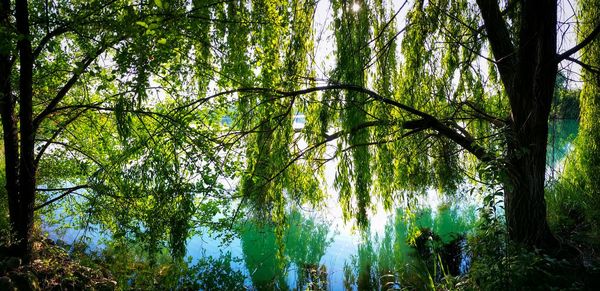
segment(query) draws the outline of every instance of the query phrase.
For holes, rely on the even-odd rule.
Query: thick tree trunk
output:
[[[507,24],[504,20],[497,1],[491,0],[477,0],[485,25],[488,38],[511,107],[511,119],[509,131],[507,135],[507,145],[506,170],[509,178],[505,182],[505,212],[510,240],[528,247],[551,249],[558,245],[547,224],[544,190],[548,128],[548,120],[557,72],[556,50],[557,28],[557,0],[520,1],[520,18],[510,21],[520,27],[518,38],[514,41]]]
[[[557,72],[556,55],[556,38],[557,4],[555,0],[523,1],[521,10],[519,42],[516,73],[509,92],[512,120],[507,142],[508,150],[507,162],[508,180],[505,191],[505,205],[509,236],[512,241],[531,247],[550,249],[558,245],[547,224],[544,191],[546,163],[546,151],[548,132],[548,120]]]
[[[19,222],[18,218],[21,212],[20,206],[19,183],[19,161],[17,125],[17,118],[15,114],[15,99],[12,92],[10,76],[12,68],[11,59],[11,46],[6,46],[0,53],[0,114],[2,122],[4,150],[6,187],[9,210],[10,221],[14,231]],[[10,16],[10,0],[3,0],[0,7],[0,19],[2,27],[7,30],[11,26],[9,18]],[[15,236],[19,237],[22,235],[18,234]],[[5,40],[10,43],[10,39]]]
[[[555,249],[558,245],[548,226],[546,218],[546,206],[544,194],[544,187],[546,164],[546,144],[548,129],[547,121],[541,116],[537,118],[532,116],[532,120],[523,125],[513,124],[512,133],[508,142],[508,153],[507,164],[508,180],[505,185],[505,212],[510,239],[527,247],[535,247],[548,250]]]
[[[20,212],[13,225],[16,235],[19,240],[15,246],[15,252],[26,261],[30,258],[31,248],[31,238],[33,223],[33,219],[35,196],[35,176],[36,172],[34,159],[35,130],[33,124],[32,84],[33,74],[33,56],[30,38],[28,7],[27,1],[16,1],[15,10],[16,22],[17,30],[20,35],[17,45],[19,53],[20,66],[19,85],[19,114],[20,136],[19,193],[19,200]]]

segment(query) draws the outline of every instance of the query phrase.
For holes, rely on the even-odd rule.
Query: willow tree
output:
[[[379,195],[387,204],[400,193],[423,191],[433,185],[448,193],[453,193],[466,176],[481,175],[483,168],[493,168],[503,189],[505,213],[510,240],[525,246],[552,249],[559,245],[547,225],[544,193],[548,123],[558,64],[564,61],[577,61],[572,56],[598,37],[600,26],[596,26],[573,47],[563,52],[557,51],[557,1],[509,1],[502,4],[495,1],[479,0],[474,3],[470,1],[415,1],[407,13],[404,27],[397,27],[400,10],[394,10],[380,1],[332,1],[333,20],[332,28],[335,39],[335,66],[324,85],[317,84],[310,67],[304,70],[304,78],[290,78],[281,65],[291,58],[291,53],[312,45],[295,46],[293,41],[298,32],[294,16],[303,13],[296,9],[286,9],[286,3],[256,2],[248,9],[254,11],[263,5],[280,13],[279,18],[260,9],[261,31],[271,22],[276,28],[288,27],[287,32],[265,35],[248,43],[247,56],[261,69],[245,76],[257,74],[264,82],[240,85],[238,115],[247,121],[238,129],[247,137],[248,178],[252,186],[243,187],[254,197],[267,198],[262,202],[277,202],[272,193],[299,192],[306,183],[290,180],[290,173],[298,173],[293,167],[311,165],[321,169],[323,161],[338,160],[335,182],[346,215],[364,223],[373,197]],[[307,121],[298,138],[290,138],[289,121],[293,112],[305,112]],[[331,157],[324,148],[335,142],[335,154]],[[274,82],[270,76],[274,69],[284,79]],[[280,54],[272,54],[273,45],[279,46]],[[283,185],[257,190],[254,186]],[[400,40],[401,55],[397,55],[396,44]],[[300,84],[297,88],[289,86],[290,80]]]
[[[570,185],[583,195],[581,200],[589,211],[595,224],[599,221],[597,209],[597,204],[600,200],[600,186],[597,174],[600,163],[600,158],[598,151],[600,144],[600,132],[598,126],[598,121],[600,117],[600,40],[596,38],[580,52],[581,58],[575,61],[583,67],[583,87],[579,97],[581,110],[579,133],[575,145],[574,158],[567,164],[565,177]],[[578,1],[579,21],[579,38],[583,40],[588,34],[592,33],[594,28],[600,24],[600,1]]]
[[[197,1],[41,1],[17,1],[3,0],[0,6],[1,37],[0,58],[0,97],[6,182],[10,221],[14,237],[11,241],[14,255],[29,259],[34,214],[63,201],[65,214],[75,211],[89,225],[100,223],[114,236],[127,239],[138,236],[151,250],[160,247],[162,241],[167,240],[175,256],[180,257],[185,253],[185,240],[196,222],[206,214],[207,221],[215,222],[213,215],[217,210],[215,199],[204,203],[198,202],[209,192],[214,198],[221,193],[215,173],[221,166],[212,132],[206,131],[205,125],[218,125],[220,120],[205,107],[192,111],[186,105],[203,97],[212,73],[210,53],[211,5]]]

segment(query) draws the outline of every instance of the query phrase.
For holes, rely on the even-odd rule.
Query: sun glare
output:
[[[353,12],[358,12],[360,10],[360,6],[359,3],[355,2],[353,3],[351,8]]]

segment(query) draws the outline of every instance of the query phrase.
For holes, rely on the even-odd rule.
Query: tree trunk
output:
[[[512,116],[507,143],[508,150],[507,163],[508,180],[505,189],[505,207],[510,240],[530,247],[549,249],[554,248],[558,245],[547,224],[544,191],[546,163],[546,151],[548,132],[548,119],[554,90],[557,71],[556,54],[556,44],[557,4],[555,0],[522,1],[520,24],[519,45],[517,52],[517,66],[512,84],[504,84],[513,87],[508,90]]]
[[[507,222],[509,237],[511,241],[519,243],[527,247],[534,247],[548,250],[555,249],[558,245],[548,226],[546,218],[546,206],[544,194],[544,187],[546,164],[546,143],[548,131],[548,125],[543,116],[535,118],[533,113],[531,120],[524,125],[513,124],[508,142],[508,153],[507,164],[508,180],[505,185],[505,213]]]
[[[547,224],[544,192],[546,161],[546,151],[548,132],[548,119],[554,90],[557,71],[557,54],[556,50],[557,30],[557,0],[519,1],[520,19],[511,19],[512,24],[520,27],[518,37],[513,44],[512,36],[496,0],[477,0],[486,27],[487,35],[511,108],[511,120],[506,141],[507,145],[506,170],[508,178],[505,182],[505,212],[510,240],[530,248],[535,247],[547,249],[554,249],[558,245]]]
[[[22,257],[26,262],[29,260],[31,252],[31,237],[33,225],[33,219],[35,196],[35,176],[36,172],[34,158],[35,130],[33,124],[32,84],[33,72],[33,56],[30,35],[28,8],[28,1],[16,1],[15,8],[16,24],[17,30],[20,36],[17,45],[19,53],[19,68],[20,72],[19,79],[19,115],[20,137],[19,190],[19,213],[15,219],[11,218],[18,241],[15,247],[16,255]]]
[[[15,99],[12,92],[10,76],[12,68],[11,57],[11,46],[6,46],[0,53],[0,114],[2,121],[4,150],[6,187],[11,226],[15,231],[19,222],[18,218],[21,212],[20,206],[19,183],[19,154],[18,149],[17,118],[15,114]],[[2,27],[7,31],[10,26],[10,0],[3,0],[0,7],[0,19]],[[11,39],[6,39],[7,43],[12,44]],[[17,238],[22,237],[18,233]]]

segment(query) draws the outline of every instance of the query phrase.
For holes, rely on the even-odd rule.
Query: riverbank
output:
[[[30,264],[25,265],[21,263],[21,260],[5,252],[0,251],[0,290],[115,290],[116,286],[116,282],[112,277],[109,271],[98,266],[91,267],[82,265],[78,259],[73,257],[62,247],[55,244],[52,240],[42,237],[38,237],[33,244],[33,256]]]

